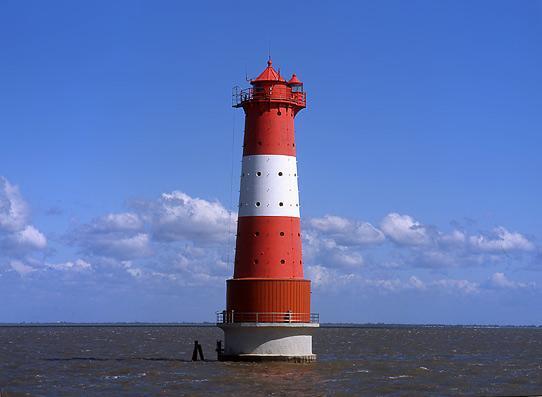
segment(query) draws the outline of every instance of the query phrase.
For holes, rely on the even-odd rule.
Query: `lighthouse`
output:
[[[269,360],[312,361],[316,358],[312,351],[312,334],[319,325],[318,314],[311,314],[311,281],[304,278],[303,268],[302,245],[294,121],[298,112],[306,107],[306,95],[302,83],[294,73],[288,82],[273,67],[270,58],[266,68],[257,78],[250,81],[251,87],[245,89],[233,88],[233,108],[243,108],[245,115],[244,137],[235,257],[233,278],[227,280],[226,309],[217,314],[217,324],[225,333],[224,349],[219,351],[219,359],[257,361]]]

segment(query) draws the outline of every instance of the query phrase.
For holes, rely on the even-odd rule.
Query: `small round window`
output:
[[[259,170],[256,174],[257,176],[261,176],[261,172]]]
[[[281,206],[281,207],[285,204],[283,202],[279,202],[279,206]]]
[[[256,207],[258,207],[262,204],[258,201],[255,203]]]
[[[283,176],[283,173],[281,172],[278,173],[279,176]]]
[[[283,264],[285,264],[285,260],[283,259],[281,259],[280,263]]]
[[[284,236],[285,235],[284,232],[280,232],[280,236]]]

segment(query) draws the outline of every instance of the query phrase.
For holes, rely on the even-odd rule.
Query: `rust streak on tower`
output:
[[[243,107],[245,114],[245,126],[235,262],[233,278],[227,281],[227,297],[226,310],[218,314],[218,325],[225,331],[225,350],[218,357],[225,360],[258,359],[307,361],[316,359],[312,349],[312,331],[318,324],[318,317],[310,312],[310,280],[304,279],[303,267],[294,120],[298,112],[306,107],[306,94],[303,89],[303,84],[294,74],[288,82],[275,70],[270,59],[267,67],[257,78],[251,81],[252,87],[244,90],[234,88],[233,107]]]

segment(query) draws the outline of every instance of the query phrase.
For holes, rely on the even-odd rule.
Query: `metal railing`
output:
[[[233,311],[224,311],[216,313],[216,320],[217,324],[246,322],[253,323],[319,323],[319,313],[305,313],[283,312],[239,312],[231,310]]]
[[[306,93],[302,91],[297,92],[293,92],[289,86],[282,86],[278,86],[258,87],[254,87],[243,89],[237,86],[232,89],[232,107],[241,107],[245,102],[252,101],[288,102],[296,106],[305,107],[306,105]]]

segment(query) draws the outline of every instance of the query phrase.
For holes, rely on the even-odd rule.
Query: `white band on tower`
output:
[[[299,196],[297,178],[297,162],[295,157],[283,155],[252,155],[243,157],[239,209],[239,216],[274,216],[299,217]]]

